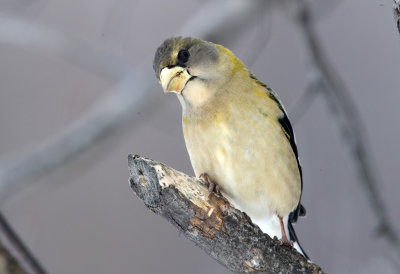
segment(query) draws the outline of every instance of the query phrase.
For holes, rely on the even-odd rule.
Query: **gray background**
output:
[[[225,269],[183,237],[166,221],[147,210],[130,189],[128,183],[127,156],[131,152],[155,159],[187,173],[193,174],[185,147],[181,129],[180,105],[175,96],[165,96],[151,74],[155,87],[152,91],[152,99],[145,102],[125,121],[123,127],[117,126],[79,155],[62,164],[60,168],[29,178],[31,186],[8,198],[1,206],[11,223],[50,273],[229,273]],[[377,220],[371,211],[365,192],[358,180],[352,159],[322,96],[318,96],[303,117],[293,118],[304,177],[303,203],[309,214],[295,226],[302,245],[313,260],[329,273],[397,273],[393,253],[384,239],[376,235]],[[366,134],[388,212],[398,232],[400,228],[398,215],[400,186],[398,180],[400,149],[398,143],[400,132],[398,123],[400,94],[399,90],[400,38],[393,19],[391,1],[344,0],[339,2],[325,1],[313,5],[316,28],[328,56],[347,85],[367,127]],[[77,119],[114,84],[110,79],[67,61],[60,56],[27,45],[17,46],[2,41],[0,45],[0,159],[4,162],[20,158]],[[80,0],[58,1],[39,0],[31,1],[0,0],[0,16],[16,16],[33,23],[38,23],[116,54],[133,66],[150,73],[154,51],[165,38],[172,36],[206,1],[174,1]],[[306,72],[297,30],[285,8],[273,6],[258,22],[225,45],[238,55],[258,78],[276,90],[290,114],[305,90]],[[267,35],[265,45],[259,49],[254,44]]]

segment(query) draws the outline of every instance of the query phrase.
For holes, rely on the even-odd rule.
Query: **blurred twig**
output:
[[[0,241],[0,262],[1,260],[0,269],[0,273],[5,274],[22,274],[26,273],[19,263],[13,256],[10,252],[8,248],[4,245],[2,241]]]
[[[139,74],[135,71],[122,59],[82,41],[61,34],[45,26],[28,22],[18,18],[2,17],[0,19],[0,43],[23,47],[63,58],[74,64],[87,69],[94,73],[121,81],[94,104],[81,118],[59,133],[36,147],[29,153],[25,153],[26,157],[22,157],[18,159],[3,159],[0,166],[0,204],[19,190],[30,184],[32,180],[23,180],[44,171],[56,167],[77,153],[82,152],[84,148],[100,137],[127,112],[134,111],[135,103],[141,102],[145,94],[149,96],[150,92],[146,92],[146,86],[147,82],[143,81]]]
[[[0,42],[26,48],[38,50],[46,54],[62,57],[72,63],[98,74],[113,78],[119,82],[107,94],[99,99],[82,117],[58,134],[46,141],[22,158],[13,161],[9,158],[0,165],[0,203],[33,182],[29,178],[41,172],[55,168],[83,151],[126,117],[135,112],[138,106],[145,104],[151,99],[154,93],[150,92],[156,83],[153,72],[137,70],[116,56],[82,41],[68,37],[45,26],[26,21],[22,19],[1,16],[0,21]],[[180,33],[186,34],[190,31],[190,35],[210,40],[215,34],[215,39],[219,39],[217,34],[221,29],[225,31],[232,30],[239,25],[244,26],[250,25],[245,21],[252,22],[253,17],[249,15],[255,12],[264,12],[267,1],[236,1],[225,2],[224,12],[222,17],[219,9],[215,9],[216,2],[206,3],[203,8],[186,23]],[[27,255],[30,262],[35,261],[33,256],[23,252],[24,248],[23,243],[12,238],[10,233],[6,233],[8,225],[4,218],[4,225],[0,228],[24,259]],[[204,20],[204,15],[207,9],[207,21]],[[226,24],[233,21],[237,24]],[[12,234],[16,235],[11,229]]]
[[[318,92],[319,90],[322,86],[320,82],[318,81],[313,81],[315,82],[310,82],[303,93],[297,101],[293,105],[289,112],[293,124],[297,123],[304,115],[310,107],[316,98],[319,94]]]
[[[127,63],[124,59],[108,51],[102,49],[82,40],[64,34],[44,25],[32,22],[31,21],[13,16],[0,15],[0,43],[17,47],[47,55],[58,57],[100,76],[110,78],[114,80],[119,80],[131,71],[131,64]]]
[[[73,63],[99,74],[110,76],[115,79],[120,79],[119,83],[104,96],[99,99],[82,117],[60,133],[39,145],[22,159],[15,161],[5,160],[0,167],[0,203],[11,196],[32,182],[24,179],[58,166],[68,159],[83,151],[87,147],[102,136],[112,127],[135,111],[138,105],[144,104],[146,100],[151,100],[153,93],[149,91],[155,88],[156,82],[152,72],[140,73],[122,59],[82,41],[64,35],[41,25],[15,18],[0,17],[0,42],[7,43],[17,46],[24,46],[57,56],[62,57]],[[214,39],[219,40],[228,38],[224,35],[228,33],[237,35],[238,25],[242,29],[257,19],[251,15],[257,12],[265,12],[266,4],[270,1],[244,1],[237,0],[233,1],[206,2],[203,7],[197,11],[177,34],[196,36],[207,40]],[[219,32],[226,33],[219,38]],[[215,9],[217,4],[221,9]],[[224,14],[219,13],[222,8]],[[207,20],[203,21],[206,14]]]
[[[13,161],[9,161],[0,168],[0,202],[4,202],[4,200],[31,183],[31,180],[26,179],[39,173],[56,167],[77,154],[83,152],[85,148],[101,137],[131,111],[135,111],[137,105],[146,103],[146,100],[150,99],[148,95],[152,86],[149,82],[143,82],[138,73],[130,75],[120,82],[104,96],[99,99],[89,110],[88,112],[61,132],[40,145],[33,151],[25,156]]]
[[[256,21],[275,3],[275,0],[254,0],[250,1],[242,0],[229,0],[227,1],[207,1],[195,14],[191,15],[191,19],[183,25],[182,29],[177,32],[178,35],[196,37],[213,42],[226,44],[235,39],[250,26],[253,26]]]
[[[14,253],[15,253],[19,256],[18,260],[22,263],[23,267],[26,268],[28,273],[41,274],[47,273],[43,267],[30,251],[24,244],[15,232],[10,226],[2,214],[0,212],[0,230],[3,235],[2,236],[7,239],[8,245],[10,245],[10,249],[14,249]],[[10,254],[5,259],[4,257],[8,252],[8,250],[2,250],[0,253],[2,254],[0,257],[8,262],[4,264],[8,267],[0,267],[0,273],[11,273],[9,274],[26,273]],[[0,249],[4,249],[3,245]]]
[[[267,22],[263,22],[265,21],[265,16],[260,16],[258,24],[257,24],[259,29],[255,38],[248,46],[249,50],[249,55],[246,59],[248,60],[244,63],[248,64],[248,67],[251,68],[256,62],[256,61],[260,59],[259,57],[261,53],[265,50],[268,45],[268,42],[271,36],[272,30],[272,21],[270,16],[267,17]]]
[[[325,97],[331,111],[342,133],[343,137],[351,152],[354,159],[362,185],[365,189],[374,212],[379,221],[378,229],[387,240],[390,245],[400,257],[400,247],[399,238],[389,219],[386,208],[379,189],[377,179],[374,171],[375,167],[372,163],[372,159],[368,147],[365,127],[356,106],[342,80],[333,68],[323,51],[316,33],[313,27],[311,15],[306,1],[301,1],[292,1],[296,6],[296,16],[299,33],[301,38],[308,67],[308,78],[309,82],[321,87],[319,90]]]

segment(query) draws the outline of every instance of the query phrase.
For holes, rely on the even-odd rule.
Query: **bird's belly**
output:
[[[237,207],[244,211],[252,218],[268,218],[275,214],[282,216],[288,215],[298,204],[301,190],[300,177],[296,159],[287,140],[283,137],[280,128],[276,129],[266,124],[258,125],[244,122],[238,123],[234,126],[228,123],[209,124],[203,127],[199,125],[192,127],[184,126],[185,141],[196,176],[206,172],[221,188],[224,195]]]

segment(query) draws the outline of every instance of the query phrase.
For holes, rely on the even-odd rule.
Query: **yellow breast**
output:
[[[300,176],[295,156],[289,143],[278,121],[281,111],[260,87],[254,86],[253,90],[239,96],[234,93],[228,94],[229,98],[223,99],[224,104],[215,105],[212,115],[205,115],[203,119],[187,119],[183,116],[183,129],[186,144],[194,170],[197,176],[205,172],[221,186],[224,195],[243,210],[253,217],[268,217],[274,214],[285,216],[293,210],[299,202],[301,189]]]

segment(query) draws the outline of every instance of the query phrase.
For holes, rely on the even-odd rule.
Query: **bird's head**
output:
[[[177,94],[184,108],[188,106],[195,107],[201,106],[218,93],[223,91],[227,84],[233,77],[237,73],[243,72],[248,76],[248,71],[239,59],[234,56],[229,50],[220,45],[198,39],[188,37],[184,38],[180,37],[166,39],[157,50],[154,58],[153,67],[157,77],[165,93],[169,92],[173,92]]]

